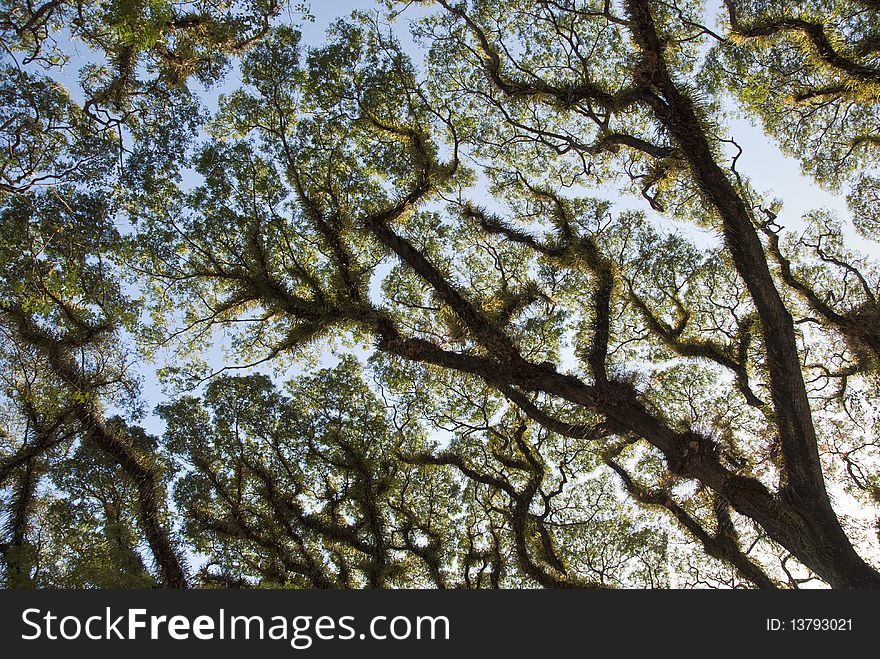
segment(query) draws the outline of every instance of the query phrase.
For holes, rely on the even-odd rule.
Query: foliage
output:
[[[317,47],[280,19],[278,3],[50,2],[40,7],[6,2],[1,22],[11,77],[2,96],[2,399],[3,576],[8,586],[317,587],[796,587],[815,580],[834,587],[880,587],[880,406],[880,271],[852,237],[877,238],[878,3],[726,1],[716,21],[697,0],[387,1],[383,16],[358,12],[335,22]],[[733,107],[756,122],[818,182],[846,194],[852,220],[818,208],[795,223],[769,194],[771,172],[741,172],[729,123]],[[59,82],[62,25],[98,57],[83,66],[79,90]],[[216,85],[226,68],[236,73],[210,113],[188,84]],[[152,362],[168,390],[160,406],[137,385]],[[412,29],[423,50],[402,47],[400,25],[414,4],[422,5]]]

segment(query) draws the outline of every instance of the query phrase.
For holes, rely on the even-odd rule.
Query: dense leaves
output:
[[[384,2],[383,13],[352,14],[333,23],[322,44],[310,46],[273,4],[56,3],[3,6],[10,81],[2,90],[2,425],[3,577],[8,586],[319,587],[791,587],[817,581],[835,587],[880,587],[880,406],[880,270],[863,248],[877,235],[876,104],[879,6],[875,2],[725,2],[717,16],[697,1]],[[851,219],[821,208],[792,219],[768,171],[743,171],[729,118],[735,110],[753,119],[817,181],[847,197]],[[77,90],[58,71],[65,39],[79,39],[91,50]],[[225,69],[232,71],[213,112],[203,109],[188,82],[216,83]],[[166,387],[161,402],[138,382],[156,376]],[[408,16],[419,48],[400,41]]]

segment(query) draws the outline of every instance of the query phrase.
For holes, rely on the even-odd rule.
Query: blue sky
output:
[[[844,196],[821,188],[816,183],[801,175],[799,163],[793,158],[784,156],[774,144],[759,128],[740,117],[729,124],[732,136],[744,149],[738,163],[739,171],[749,177],[759,190],[770,192],[784,203],[778,222],[785,227],[796,230],[801,224],[800,219],[803,214],[813,209],[830,209],[842,219],[849,217]],[[291,10],[279,17],[279,21],[300,23],[303,34],[303,43],[308,46],[318,46],[323,43],[326,30],[333,21],[354,11],[381,12],[381,4],[376,0],[337,1],[312,2],[311,12],[315,20],[301,22],[297,13]],[[394,24],[394,31],[417,62],[421,54],[409,35],[408,23],[428,13],[429,9],[410,4]],[[58,44],[72,56],[71,62],[58,78],[77,96],[77,70],[90,56],[83,46],[75,43]],[[143,363],[140,369],[144,382],[144,393],[148,409],[165,399],[155,375],[153,366]],[[215,108],[218,94],[233,90],[238,82],[234,70],[218,88],[202,94],[206,104]],[[851,245],[863,253],[880,259],[880,245],[860,238],[850,229],[847,233]],[[613,199],[619,208],[636,208],[652,213],[646,201],[639,196]],[[488,200],[478,198],[485,193],[485,186],[477,186],[472,193],[474,200],[483,205],[489,205]],[[708,233],[691,227],[687,229],[698,243],[707,239]],[[148,429],[154,433],[162,430],[158,420],[152,417],[147,420]],[[223,356],[219,350],[212,350],[212,360],[222,364]],[[332,357],[328,356],[323,363],[332,363]],[[661,220],[661,225],[667,225],[667,220]]]
[[[744,148],[738,163],[738,170],[750,178],[757,189],[769,192],[783,201],[783,208],[778,221],[784,226],[795,230],[801,226],[800,218],[806,212],[816,209],[828,209],[834,211],[842,220],[849,216],[844,197],[821,188],[816,183],[801,175],[799,163],[793,158],[784,156],[770,139],[758,128],[745,119],[736,119],[729,125],[733,138]],[[355,0],[348,2],[314,2],[311,10],[315,20],[302,23],[303,43],[307,46],[318,46],[323,43],[326,30],[333,21],[354,11],[378,11],[381,5],[375,0]],[[395,23],[394,30],[417,62],[419,57],[418,49],[409,36],[408,23],[426,14],[430,10],[412,5],[407,8]],[[145,396],[152,403],[159,403],[164,397],[151,369],[145,366],[142,370]],[[847,234],[855,247],[864,253],[880,257],[880,245],[859,238],[851,229]],[[642,197],[618,197],[614,201],[621,208],[635,208],[653,213]],[[236,77],[232,72],[220,88],[204,96],[209,106],[216,105],[217,94],[235,89]],[[688,231],[699,244],[710,238],[705,230],[690,227]],[[480,200],[478,195],[485,194],[485,186],[479,186],[473,190],[474,201],[488,206],[488,200]],[[156,432],[161,429],[156,419],[148,419],[150,431]],[[224,358],[219,350],[212,350],[213,360],[220,364]],[[278,20],[298,22],[298,16],[291,13]],[[328,353],[322,360],[323,365],[333,364],[334,359]],[[296,368],[284,374],[284,379],[296,374]],[[262,372],[271,372],[271,368],[265,368]],[[665,220],[661,219],[661,225],[667,225]]]
[[[830,209],[842,220],[849,217],[844,196],[824,189],[800,174],[800,164],[793,158],[784,156],[770,139],[758,128],[742,117],[733,121],[729,126],[732,136],[744,150],[738,164],[739,171],[749,177],[759,190],[770,192],[784,203],[778,222],[787,228],[796,229],[801,225],[800,219],[806,212],[817,209]],[[317,0],[311,4],[315,21],[302,23],[303,43],[318,46],[323,42],[326,29],[334,20],[355,10],[377,11],[381,8],[378,0],[351,0],[343,2]],[[78,100],[82,100],[78,84],[78,68],[89,59],[89,54],[83,46],[72,43],[58,43],[72,58],[70,64],[58,77]],[[143,394],[148,410],[167,399],[158,381],[153,364],[141,363],[136,367],[143,380]],[[395,25],[395,31],[408,50],[418,61],[418,50],[409,35],[406,23],[423,15],[430,10],[413,5],[406,9]],[[847,233],[851,246],[880,260],[880,245],[860,238],[850,229]],[[218,93],[235,89],[237,77],[232,72],[222,86],[203,95],[208,106],[215,105]],[[653,214],[646,201],[638,196],[615,199],[620,208],[636,208]],[[161,421],[151,413],[143,422],[149,432],[159,434],[163,430]],[[224,356],[218,348],[212,348],[208,355],[218,364],[224,363]],[[473,190],[474,201],[488,206],[488,201],[479,199],[479,194],[485,194],[485,186],[479,186]],[[299,22],[296,14],[291,12],[278,20]],[[298,373],[298,369],[290,369],[282,379],[286,379]],[[691,227],[692,234],[699,242],[701,230]],[[333,358],[328,353],[322,361],[325,365],[333,362]],[[189,556],[196,565],[199,557]]]

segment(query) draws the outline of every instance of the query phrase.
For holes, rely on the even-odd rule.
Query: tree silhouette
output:
[[[22,132],[4,169],[2,318],[6,424],[0,467],[8,511],[3,552],[7,585],[99,585],[355,587],[796,587],[815,578],[833,587],[878,587],[878,403],[880,328],[877,264],[857,253],[848,225],[825,209],[794,220],[771,194],[773,173],[737,169],[741,148],[727,129],[733,109],[749,114],[820,183],[849,196],[853,225],[865,240],[876,239],[877,65],[880,6],[873,2],[725,2],[716,24],[702,3],[666,0],[385,3],[385,14],[354,14],[333,24],[323,45],[305,48],[295,27],[268,22],[278,7],[253,7],[237,33],[185,23],[191,50],[152,34],[170,30],[143,7],[112,24],[124,44],[132,27],[136,57],[158,62],[142,80],[117,69],[80,104],[36,77],[26,93],[8,91],[4,111],[12,118],[28,92],[74,131],[38,124]],[[183,83],[209,64],[200,54],[209,45],[239,60],[240,78],[209,116]],[[156,355],[168,384],[187,390],[159,405],[163,431],[153,438],[138,427],[137,362]],[[69,563],[62,547],[95,543],[111,576],[87,560]],[[423,50],[402,47],[398,27],[413,3],[425,6],[411,29]],[[117,118],[123,150],[94,109],[132,106]],[[190,68],[165,69],[185,54]],[[24,121],[5,123],[10,141]],[[114,63],[119,51],[95,41]],[[851,515],[846,498],[870,513]],[[207,24],[231,26],[226,13]]]

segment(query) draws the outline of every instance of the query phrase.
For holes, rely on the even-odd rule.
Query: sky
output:
[[[728,125],[731,135],[744,150],[737,163],[738,170],[749,178],[759,191],[768,191],[784,203],[777,221],[786,228],[797,230],[802,224],[800,218],[808,211],[819,209],[832,210],[841,220],[848,217],[844,195],[822,188],[813,181],[802,175],[798,161],[782,154],[773,141],[747,119],[741,116]],[[326,30],[334,21],[355,11],[373,12],[382,15],[381,3],[376,0],[312,1],[310,10],[313,20],[302,21],[300,15],[292,9],[278,17],[278,21],[300,25],[305,47],[324,44]],[[60,40],[58,46],[72,58],[58,77],[77,100],[82,100],[78,82],[78,69],[94,57],[80,44]],[[432,9],[411,4],[405,7],[393,26],[394,32],[414,61],[419,62],[423,53],[409,34],[409,23],[429,14]],[[149,410],[168,399],[155,373],[159,364],[141,363],[138,368],[143,384],[142,394]],[[194,87],[209,110],[215,110],[220,94],[232,92],[239,82],[234,68],[222,83],[212,90],[202,90],[196,83]],[[880,259],[880,245],[862,238],[845,225],[845,232],[850,244],[863,253]],[[617,209],[636,209],[655,215],[642,197],[630,196],[612,198]],[[705,230],[686,226],[682,229],[699,245],[718,239]],[[485,185],[477,185],[472,192],[472,199],[479,205],[490,206]],[[162,422],[150,413],[142,422],[150,433],[162,433]],[[227,363],[221,350],[212,348],[208,356],[211,362],[219,367]],[[321,359],[321,366],[334,365],[335,357],[327,351]],[[717,16],[720,3],[709,0],[709,14]],[[294,368],[284,373],[283,379],[290,379],[299,369]],[[674,226],[670,220],[661,217],[660,226]],[[272,375],[271,366],[260,370]],[[674,224],[678,230],[682,230],[681,224]],[[184,182],[195,183],[194,178]]]
[[[822,188],[801,174],[799,163],[793,158],[783,155],[774,143],[757,127],[744,118],[737,118],[729,125],[731,134],[744,150],[737,164],[738,171],[749,177],[759,190],[767,190],[784,203],[777,222],[788,228],[796,229],[802,225],[800,218],[808,211],[818,209],[832,210],[842,219],[848,215],[844,196]],[[282,15],[279,20],[301,24],[304,46],[319,46],[324,42],[325,32],[334,21],[355,11],[377,12],[381,5],[375,0],[352,0],[345,2],[326,0],[312,3],[311,13],[314,17],[313,21],[300,22],[295,14]],[[419,61],[420,51],[409,34],[408,23],[428,14],[428,9],[412,5],[404,10],[394,25],[394,31],[414,60]],[[140,369],[143,383],[143,395],[151,408],[168,398],[156,376],[154,365],[142,364]],[[237,78],[233,71],[219,88],[202,95],[208,108],[215,109],[219,95],[236,89]],[[850,229],[846,233],[852,244],[863,253],[880,258],[880,245],[863,239]],[[614,202],[618,209],[637,209],[654,214],[643,197],[615,197]],[[698,244],[715,239],[709,232],[694,227],[684,228]],[[150,414],[144,421],[147,431],[160,434],[163,429],[161,420]],[[208,356],[210,361],[218,367],[226,363],[222,352],[215,348]],[[480,205],[489,205],[489,201],[478,196],[485,193],[485,186],[478,186],[473,192],[473,199]],[[336,360],[331,353],[325,352],[320,361],[321,366],[332,366]],[[295,367],[284,373],[280,380],[287,380],[300,371]],[[259,371],[272,375],[272,366],[266,366]]]
[[[757,127],[744,118],[738,118],[729,125],[731,135],[744,150],[738,162],[738,170],[749,177],[759,190],[768,190],[784,203],[777,222],[788,228],[797,228],[801,224],[800,219],[807,211],[825,208],[834,212],[842,219],[848,215],[844,196],[822,188],[801,173],[799,163],[793,158],[783,155],[774,143]],[[323,43],[325,31],[333,21],[355,10],[368,11],[379,11],[380,3],[375,0],[350,0],[343,2],[328,0],[316,0],[310,8],[315,20],[301,23],[304,45],[318,46]],[[155,365],[143,363],[138,367],[143,383],[143,394],[149,409],[168,399],[156,375]],[[418,62],[419,50],[409,35],[407,23],[426,14],[429,10],[411,4],[396,22],[395,32],[407,50]],[[77,71],[90,55],[74,44],[59,44],[73,56],[70,64],[59,77],[76,99],[78,90]],[[850,230],[846,232],[851,244],[864,253],[880,259],[880,245],[864,240]],[[216,107],[218,94],[235,89],[237,81],[233,72],[218,89],[202,94],[206,105]],[[618,208],[633,208],[652,213],[646,201],[639,197],[614,199]],[[161,421],[151,413],[142,423],[149,432],[159,435],[163,429]],[[219,364],[225,359],[219,350],[213,350],[212,357]],[[299,23],[298,16],[292,13],[279,19]],[[327,354],[322,363],[327,366],[333,362],[333,357]],[[488,201],[477,198],[473,200],[482,205],[488,205]],[[692,228],[694,238],[699,239],[700,230]],[[287,379],[298,371],[292,370],[285,374]],[[482,192],[478,186],[473,193],[478,196]],[[197,563],[196,556],[190,559]]]
[[[732,136],[744,150],[737,164],[738,170],[749,177],[759,190],[768,189],[784,203],[778,220],[784,226],[793,228],[800,225],[800,218],[808,211],[819,209],[833,210],[842,220],[848,216],[845,196],[822,188],[810,179],[802,175],[800,165],[796,159],[783,155],[775,143],[761,129],[744,118],[738,118],[729,125]],[[326,28],[336,19],[353,11],[377,11],[381,4],[375,0],[351,0],[347,2],[326,0],[312,3],[311,12],[316,20],[302,24],[303,42],[309,45],[321,45]],[[411,4],[405,7],[394,25],[395,33],[417,62],[420,52],[409,34],[408,23],[430,13],[430,9]],[[848,231],[847,236],[859,250],[880,259],[880,245],[863,239],[852,231]],[[641,198],[620,199],[616,201],[623,207],[650,210],[648,204]],[[721,2],[709,0],[707,13],[711,16],[719,16]]]

